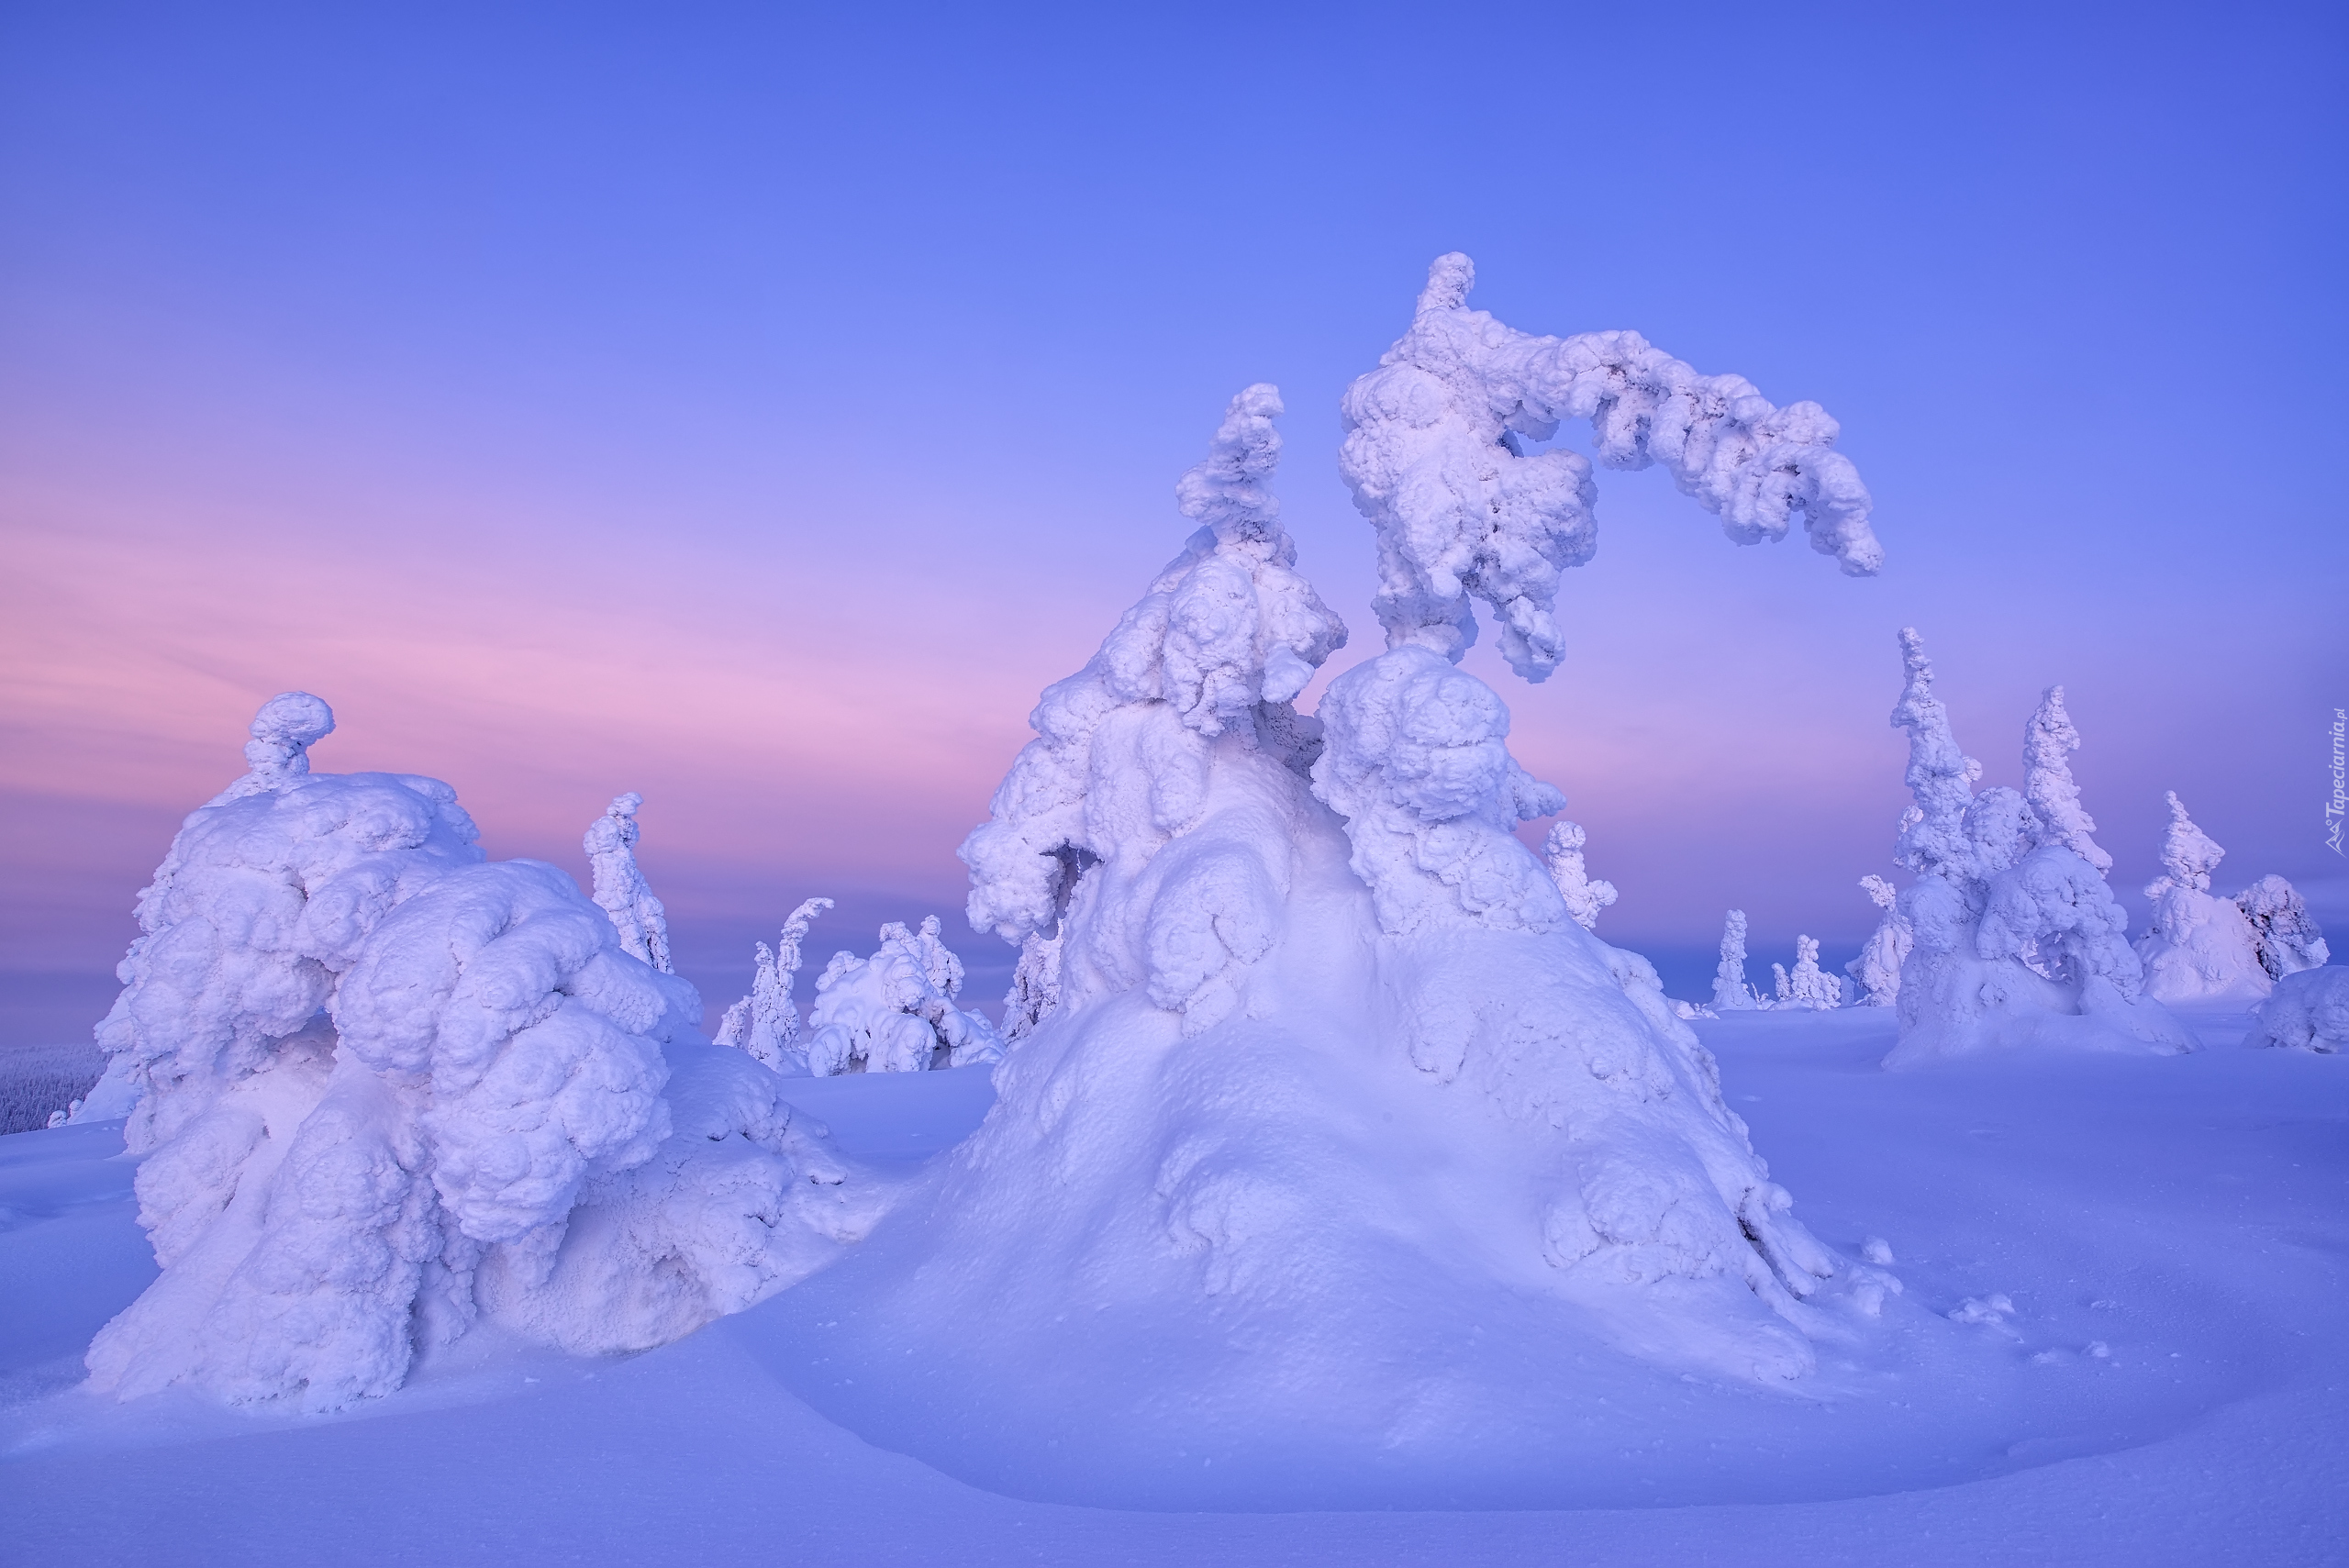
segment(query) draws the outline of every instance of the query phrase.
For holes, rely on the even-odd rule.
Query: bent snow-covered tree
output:
[[[2233,899],[2253,929],[2258,962],[2272,981],[2330,962],[2329,948],[2303,897],[2288,880],[2271,873],[2254,882]]]
[[[777,1073],[796,1075],[807,1072],[799,1016],[792,992],[801,963],[804,938],[816,915],[833,906],[833,899],[813,896],[802,902],[785,921],[774,951],[761,941],[755,947],[751,991],[727,1009],[715,1041],[719,1045],[745,1051],[755,1060]]]
[[[786,1299],[784,1309],[826,1327],[827,1366],[883,1408],[918,1408],[890,1441],[941,1455],[1017,1441],[1040,1463],[1152,1462],[1209,1488],[1237,1466],[1204,1473],[1180,1451],[1389,1455],[1424,1441],[1511,1443],[1499,1411],[1531,1384],[1581,1387],[1580,1356],[1623,1356],[1777,1381],[1811,1366],[1810,1332],[1880,1309],[1889,1281],[1826,1250],[1801,1227],[1720,1093],[1714,1062],[1664,998],[1652,966],[1590,936],[1514,828],[1563,804],[1511,758],[1501,697],[1451,662],[1473,638],[1472,595],[1496,605],[1520,667],[1547,673],[1555,569],[1575,559],[1572,464],[1511,454],[1501,435],[1591,412],[1619,462],[1662,455],[1738,527],[1766,532],[1798,501],[1850,565],[1873,565],[1857,483],[1824,448],[1824,416],[1777,417],[1741,383],[1691,381],[1633,339],[1530,339],[1462,306],[1465,261],[1443,261],[1409,336],[1349,395],[1345,469],[1378,536],[1388,650],[1338,676],[1310,719],[1290,703],[1344,633],[1300,575],[1267,485],[1278,448],[1272,388],[1242,392],[1177,495],[1199,528],[1081,672],[1045,691],[1028,742],[965,847],[973,922],[1015,944],[1058,932],[1058,1003],[997,1068],[996,1108],[864,1253]],[[1133,1343],[1130,1386],[1108,1398],[1019,1370],[1055,1365],[1073,1338],[1122,1344],[1137,1301],[1185,1301],[1197,1342],[1173,1357]],[[1442,1364],[1442,1410],[1421,1425],[1397,1416],[1399,1369]],[[1487,1329],[1507,1356],[1461,1345],[1462,1322]]]
[[[1845,968],[1861,987],[1859,1005],[1889,1006],[1898,1003],[1900,970],[1913,944],[1913,934],[1897,906],[1898,891],[1888,880],[1872,873],[1862,878],[1860,884],[1881,912],[1880,922],[1863,948],[1861,955]]]
[[[631,791],[615,798],[605,815],[591,825],[582,843],[592,867],[592,899],[611,919],[624,951],[664,973],[673,972],[664,906],[651,890],[635,860],[634,850],[640,832],[634,815],[643,803],[641,795]]]
[[[1798,936],[1798,961],[1779,995],[1779,1006],[1797,1008],[1829,1009],[1841,1006],[1842,999],[1842,983],[1821,971],[1819,962],[1819,941],[1806,935]]]
[[[2153,905],[2148,928],[2135,948],[2144,968],[2147,992],[2164,1002],[2248,1002],[2266,996],[2275,980],[2261,960],[2259,937],[2241,903],[2210,893],[2211,877],[2226,852],[2194,822],[2176,792],[2165,795],[2170,813],[2161,856],[2162,873],[2144,889]]]
[[[2043,823],[2022,794],[1999,786],[1974,793],[1981,765],[1962,752],[1932,685],[1932,671],[1916,630],[1899,632],[1907,684],[1890,718],[1909,738],[1909,784],[1915,804],[1904,816],[1894,858],[1917,876],[1896,905],[1913,939],[1898,985],[1898,1042],[1884,1062],[1888,1068],[2011,1046],[2064,1045],[2173,1053],[2193,1049],[2191,1036],[2158,1002],[2143,995],[2142,966],[2126,940],[2126,917],[2097,869],[2072,846],[2087,821],[2050,781],[2068,747],[2055,723],[2061,706],[2044,706],[2026,736],[2026,773],[2058,806],[2058,826]]]
[[[1600,912],[1617,901],[1619,892],[1611,882],[1589,878],[1583,853],[1587,836],[1581,825],[1562,819],[1553,825],[1544,845],[1544,861],[1553,884],[1557,886],[1570,917],[1586,930],[1594,930]]]
[[[333,728],[326,704],[298,692],[273,699],[253,724],[252,772],[186,819],[139,907],[142,931],[120,967],[126,988],[98,1033],[111,1061],[104,1111],[126,1114],[141,1213],[161,1274],[95,1338],[87,1357],[95,1388],[127,1397],[186,1382],[239,1400],[286,1398],[324,1409],[398,1387],[416,1356],[486,1318],[527,1337],[583,1352],[640,1349],[673,1339],[804,1276],[868,1224],[871,1192],[794,1121],[771,1076],[701,1039],[694,988],[625,951],[612,921],[558,869],[533,861],[484,863],[473,827],[446,784],[408,774],[313,774],[303,748]]]

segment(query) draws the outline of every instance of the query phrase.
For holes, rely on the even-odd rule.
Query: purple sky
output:
[[[2127,897],[2151,874],[2168,787],[2230,851],[2222,887],[2278,870],[2349,918],[2343,862],[2321,843],[2331,712],[2349,700],[2348,583],[2334,366],[2343,359],[2344,25],[2338,6],[1970,7],[1932,19],[1872,8],[1532,7],[1477,25],[1422,7],[1161,7],[1139,21],[1087,9],[727,7],[131,7],[22,4],[0,15],[0,926],[10,1034],[78,1034],[105,1005],[135,894],[181,815],[232,776],[251,708],[288,686],[326,695],[342,722],[317,765],[426,772],[454,783],[497,853],[581,868],[577,836],[617,790],[645,793],[643,862],[674,914],[685,966],[720,1004],[746,984],[749,943],[808,892],[842,897],[815,957],[890,917],[960,908],[959,842],[1019,745],[1036,690],[1078,666],[1184,536],[1170,492],[1240,385],[1276,381],[1289,403],[1281,491],[1305,569],[1355,631],[1338,666],[1375,651],[1369,537],[1334,473],[1337,395],[1402,328],[1429,259],[1456,247],[1479,262],[1478,304],[1529,332],[1633,327],[1683,359],[1830,408],[1876,497],[1887,573],[1854,583],[1798,543],[1739,550],[1659,473],[1601,474],[1601,551],[1561,595],[1571,655],[1538,689],[1471,655],[1514,708],[1520,759],[1566,790],[1598,873],[1624,890],[1601,932],[1679,965],[1741,905],[1766,962],[1806,929],[1847,954],[1873,921],[1858,876],[1885,871],[1901,793],[1895,628],[1923,628],[1963,744],[2007,784],[2039,688],[2061,680],[2087,742],[2076,768]]]

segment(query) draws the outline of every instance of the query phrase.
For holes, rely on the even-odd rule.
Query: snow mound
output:
[[[1592,938],[1512,828],[1563,803],[1509,757],[1506,705],[1432,648],[1406,640],[1337,679],[1320,706],[1319,736],[1277,696],[1302,684],[1278,659],[1322,660],[1339,637],[1270,526],[1241,535],[1202,532],[1081,674],[1049,690],[987,823],[967,843],[973,922],[1019,942],[1058,935],[1057,998],[996,1068],[996,1106],[863,1250],[778,1305],[822,1334],[826,1386],[853,1387],[863,1411],[896,1407],[925,1453],[972,1442],[1163,1459],[1213,1439],[1298,1455],[1458,1445],[1464,1428],[1523,1396],[1528,1364],[1464,1350],[1463,1325],[1492,1325],[1571,1392],[1577,1356],[1698,1369],[1779,1386],[1813,1367],[1812,1337],[1854,1333],[1885,1295],[1805,1231],[1721,1097],[1713,1061],[1674,1011],[1648,962]],[[1166,679],[1160,630],[1203,578],[1223,584],[1217,682]],[[1311,637],[1265,639],[1272,604],[1292,606]],[[1252,388],[1217,439],[1221,453],[1248,408],[1277,406]]]
[[[2297,971],[2278,980],[2271,995],[2255,1009],[2256,1027],[2246,1043],[2254,1046],[2286,1047],[2324,1053],[2337,1053],[2349,1049],[2349,967],[2331,966]]]
[[[1739,544],[1782,539],[1798,511],[1813,546],[1854,574],[1873,574],[1884,558],[1868,523],[1870,499],[1850,461],[1831,449],[1839,428],[1816,403],[1774,406],[1741,376],[1705,376],[1628,330],[1534,338],[1465,306],[1475,272],[1470,258],[1454,252],[1434,261],[1410,328],[1344,396],[1341,470],[1378,536],[1379,590],[1373,604],[1392,648],[1413,642],[1453,659],[1476,639],[1473,600],[1483,600],[1501,625],[1501,652],[1517,674],[1538,682],[1553,671],[1562,652],[1553,611],[1561,572],[1591,560],[1598,539],[1590,462],[1564,448],[1528,453],[1523,443],[1548,441],[1565,419],[1589,419],[1600,463],[1623,470],[1663,462],[1682,492],[1721,518],[1725,533]]]
[[[839,951],[818,981],[818,995],[809,1014],[805,1070],[819,1078],[847,1072],[905,1072],[994,1063],[1002,1058],[1002,1040],[985,1016],[953,1006],[964,977],[962,962],[942,942],[939,918],[930,916],[916,932],[895,921],[880,929],[881,946],[869,959]]]
[[[842,1172],[777,1097],[773,1075],[699,1038],[694,988],[625,951],[612,919],[556,868],[527,861],[483,864],[472,825],[445,784],[399,774],[311,774],[296,743],[332,728],[323,702],[277,698],[255,723],[255,772],[187,819],[139,907],[144,934],[123,962],[126,992],[99,1032],[127,1095],[140,1212],[162,1274],[91,1344],[92,1386],[128,1398],[187,1382],[240,1401],[285,1398],[322,1410],[399,1387],[417,1354],[455,1338],[483,1316],[574,1351],[631,1351],[664,1341],[802,1276],[870,1222]]]
[[[1909,736],[1909,784],[1915,803],[1904,817],[1895,859],[1918,875],[1895,906],[1913,938],[1898,986],[1898,1042],[1883,1064],[1892,1069],[2002,1049],[2068,1047],[2172,1054],[2194,1049],[2191,1034],[2155,1000],[2143,994],[2143,970],[2126,940],[2126,917],[2097,868],[2072,846],[2087,821],[2065,796],[2068,723],[2053,691],[2026,731],[2027,779],[2066,815],[2051,829],[2022,794],[2002,787],[1973,792],[1981,770],[1957,745],[1917,631],[1906,628],[1898,634],[1908,679],[1891,721]]]

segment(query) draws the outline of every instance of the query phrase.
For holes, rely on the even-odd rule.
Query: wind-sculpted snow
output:
[[[1593,930],[1601,911],[1617,901],[1619,892],[1611,882],[1589,878],[1585,860],[1586,830],[1577,823],[1562,820],[1553,824],[1545,841],[1544,862],[1553,881],[1558,888],[1569,916],[1586,930]]]
[[[651,892],[635,860],[634,850],[640,832],[634,815],[643,803],[641,795],[632,792],[615,797],[606,814],[592,824],[582,842],[591,865],[594,901],[606,911],[619,936],[625,951],[663,973],[672,972],[664,905]]]
[[[2330,962],[2329,948],[2300,894],[2288,880],[2271,873],[2259,878],[2234,899],[2253,930],[2257,960],[2271,981]]]
[[[937,1067],[986,1065],[1001,1059],[1003,1040],[984,1016],[954,1006],[964,976],[962,962],[941,940],[939,919],[931,916],[915,931],[896,921],[880,928],[881,947],[868,959],[845,951],[837,953],[817,983],[817,996],[808,1017],[805,1070],[819,1078],[847,1072],[912,1072]]]
[[[1998,1049],[2062,1045],[2172,1053],[2193,1049],[2192,1036],[2155,1000],[2143,995],[2143,971],[2126,939],[2126,917],[2096,867],[2071,846],[2090,826],[2054,769],[2069,749],[2069,724],[2054,692],[2026,731],[2026,773],[2058,812],[2061,828],[2050,828],[2021,793],[2001,786],[1972,792],[1981,766],[1961,751],[1932,685],[1932,670],[1913,628],[1898,634],[1907,681],[1890,722],[1909,734],[1908,778],[1914,803],[1902,818],[1895,859],[1919,875],[1895,905],[1912,939],[1897,987],[1900,1040],[1884,1065],[1900,1067]]]
[[[2170,813],[2161,859],[2163,872],[2144,890],[2153,906],[2147,929],[2136,945],[2149,993],[2164,1002],[2185,1003],[2252,1000],[2267,995],[2275,981],[2261,959],[2259,938],[2240,903],[2210,893],[2211,877],[2226,852],[2196,824],[2175,791],[2165,795]]]
[[[1657,462],[1741,544],[1782,539],[1798,511],[1813,546],[1856,576],[1876,573],[1884,556],[1868,523],[1870,499],[1850,461],[1831,449],[1838,427],[1815,403],[1774,406],[1741,376],[1705,376],[1629,331],[1586,333],[1561,339],[1520,333],[1464,305],[1475,277],[1470,259],[1455,252],[1435,261],[1410,328],[1344,395],[1341,471],[1378,536],[1379,590],[1374,604],[1391,649],[1415,643],[1455,661],[1476,639],[1473,601],[1482,600],[1500,623],[1500,651],[1517,674],[1537,682],[1554,670],[1562,652],[1553,608],[1562,571],[1586,563],[1596,550],[1595,490],[1587,460],[1563,448],[1527,454],[1522,443],[1550,440],[1564,419],[1589,419],[1601,464],[1634,470]]]
[[[2349,967],[2329,966],[2293,972],[2278,981],[2270,995],[2255,1008],[2256,1027],[2246,1043],[2255,1046],[2285,1047],[2322,1053],[2338,1053],[2349,1049]]]
[[[1450,1451],[1463,1429],[1520,1397],[1533,1362],[1572,1400],[1583,1359],[1658,1364],[1778,1385],[1813,1366],[1812,1337],[1860,1333],[1897,1284],[1824,1249],[1801,1227],[1721,1096],[1714,1063],[1666,1000],[1651,964],[1592,938],[1514,827],[1563,805],[1510,757],[1500,696],[1431,648],[1406,640],[1333,682],[1313,724],[1295,717],[1263,680],[1263,597],[1314,606],[1297,659],[1315,663],[1337,639],[1277,536],[1205,532],[1081,675],[1049,691],[988,823],[966,843],[974,922],[1019,944],[1057,940],[1050,995],[996,1071],[996,1106],[865,1249],[783,1304],[795,1319],[822,1325],[827,1384],[905,1410],[922,1451],[975,1444],[1174,1465],[1187,1443],[1256,1444],[1269,1455]],[[1227,682],[1169,684],[1152,662],[1166,602],[1228,561],[1231,595]],[[1464,1324],[1507,1337],[1533,1361],[1463,1370],[1454,1351]],[[1249,429],[1242,398],[1217,450]],[[1120,1367],[1113,1386],[1079,1368]]]
[[[396,774],[316,775],[257,721],[257,771],[188,819],[141,906],[147,932],[125,961],[126,993],[101,1032],[129,1094],[140,1213],[163,1273],[90,1347],[92,1385],[127,1398],[187,1382],[240,1400],[290,1398],[319,1410],[399,1387],[417,1354],[455,1338],[484,1315],[536,1338],[582,1352],[649,1348],[808,1273],[869,1221],[865,1191],[842,1191],[843,1170],[792,1122],[768,1073],[700,1040],[694,988],[624,950],[612,918],[557,869],[529,861],[482,864],[472,826],[446,784]]]

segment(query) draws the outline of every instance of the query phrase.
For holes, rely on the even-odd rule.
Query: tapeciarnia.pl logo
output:
[[[2336,706],[2329,733],[2331,740],[2331,796],[2325,807],[2326,844],[2337,854],[2344,854],[2343,840],[2344,816],[2349,816],[2349,796],[2344,796],[2344,779],[2349,777],[2349,762],[2345,762],[2345,738],[2349,738],[2349,711]]]

